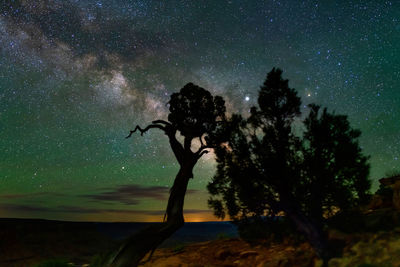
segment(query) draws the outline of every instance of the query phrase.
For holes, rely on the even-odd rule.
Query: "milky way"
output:
[[[128,139],[124,138],[136,124],[144,125],[154,119],[166,119],[169,96],[191,81],[226,99],[229,112],[240,112],[245,115],[256,101],[259,88],[271,67],[279,67],[302,98],[305,112],[307,103],[315,102],[339,113],[348,115],[353,127],[362,130],[360,142],[365,154],[370,154],[372,191],[376,190],[378,179],[400,168],[400,2],[394,1],[131,1],[124,0],[92,1],[63,0],[11,0],[0,3],[0,217],[32,217],[53,219],[119,221],[161,220],[169,188],[178,169],[165,136],[160,132],[155,131]],[[214,219],[207,207],[206,184],[213,175],[215,163],[212,155],[207,155],[197,166],[186,200],[187,220]]]

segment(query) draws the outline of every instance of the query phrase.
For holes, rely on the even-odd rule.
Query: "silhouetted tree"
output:
[[[220,127],[220,124],[225,118],[225,103],[222,97],[218,96],[213,97],[208,91],[189,82],[177,93],[172,94],[169,103],[169,110],[168,121],[162,120],[155,120],[151,124],[144,128],[137,126],[130,133],[127,138],[131,137],[134,132],[139,131],[142,135],[150,129],[158,129],[164,132],[168,139],[172,150],[179,164],[180,168],[172,186],[163,223],[151,226],[135,234],[128,239],[112,255],[108,257],[107,262],[108,266],[136,266],[139,262],[148,252],[153,251],[184,224],[183,210],[184,200],[189,179],[193,177],[193,169],[199,159],[213,147],[221,141],[214,139],[222,134],[215,135]],[[201,146],[195,151],[192,150],[192,142],[197,139]],[[183,144],[176,137],[178,131],[183,137]]]
[[[311,110],[308,116],[304,121],[306,129],[303,139],[304,143],[302,150],[303,157],[302,176],[303,184],[306,186],[303,191],[298,197],[304,205],[305,212],[311,217],[317,219],[320,223],[325,215],[329,215],[333,213],[337,210],[346,211],[360,204],[364,204],[369,199],[368,191],[370,188],[370,180],[367,179],[369,172],[368,157],[363,155],[357,140],[361,133],[359,130],[352,129],[346,115],[337,115],[328,113],[326,108],[319,114],[320,107],[316,105],[310,105]]]
[[[302,136],[295,134],[294,122],[297,117],[300,121],[300,109],[301,101],[295,90],[288,87],[288,81],[281,78],[282,71],[274,68],[268,75],[259,93],[258,107],[251,108],[251,115],[246,120],[239,115],[234,115],[229,119],[227,135],[228,141],[215,149],[217,161],[217,171],[207,188],[212,196],[208,202],[217,216],[222,217],[227,213],[234,221],[250,217],[271,216],[283,211],[286,215],[309,240],[318,254],[326,263],[330,256],[327,240],[323,231],[324,215],[334,209],[349,209],[355,202],[363,200],[369,188],[367,157],[363,156],[357,142],[360,132],[351,128],[345,116],[331,114],[324,110],[319,117],[319,106],[311,105],[311,112],[303,122],[306,129]]]

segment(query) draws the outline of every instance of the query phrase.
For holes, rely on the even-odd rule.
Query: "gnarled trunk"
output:
[[[166,212],[166,217],[163,223],[149,226],[128,238],[119,248],[119,249],[113,252],[111,256],[107,258],[106,266],[119,267],[137,266],[142,258],[144,258],[148,252],[155,250],[158,246],[180,228],[183,226],[184,222],[183,211],[184,199],[186,192],[189,179],[193,177],[192,171],[196,162],[191,157],[182,164],[171,189]]]
[[[287,195],[281,194],[279,204],[280,207],[285,213],[295,224],[300,232],[304,234],[312,246],[315,250],[317,254],[323,261],[323,266],[327,266],[328,261],[332,257],[330,251],[328,241],[320,225],[305,216],[301,211],[299,207],[295,204],[296,202]]]

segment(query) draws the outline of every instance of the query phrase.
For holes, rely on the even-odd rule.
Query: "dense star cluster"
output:
[[[400,1],[238,1],[214,1],[38,0],[8,0],[0,3],[0,217],[32,217],[73,220],[125,221],[162,220],[169,188],[178,168],[165,136],[156,130],[128,139],[123,139],[136,124],[144,125],[155,119],[167,119],[168,111],[167,103],[172,93],[179,91],[189,81],[225,98],[228,112],[240,112],[246,115],[257,100],[258,92],[267,72],[275,66],[284,69],[284,78],[290,79],[290,86],[297,89],[304,105],[314,102],[349,116],[352,126],[362,131],[361,146],[370,157],[373,192],[377,187],[377,180],[388,172],[400,169]],[[213,218],[207,207],[207,195],[205,186],[214,173],[215,164],[211,152],[196,167],[185,205],[187,220],[209,220]]]

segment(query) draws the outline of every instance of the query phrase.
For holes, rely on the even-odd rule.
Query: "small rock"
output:
[[[236,266],[240,266],[241,262],[240,260],[237,260],[232,263]]]
[[[291,265],[288,259],[281,259],[278,264],[279,267],[290,267]]]
[[[259,254],[258,253],[257,251],[243,251],[245,252],[241,252],[239,256],[243,259],[243,258],[247,258],[251,256],[255,256]]]
[[[220,260],[224,260],[228,257],[232,255],[232,253],[228,250],[222,249],[218,251],[215,254],[215,258],[219,259]]]
[[[286,248],[283,250],[287,252],[291,252],[295,251],[295,248],[290,246]]]

